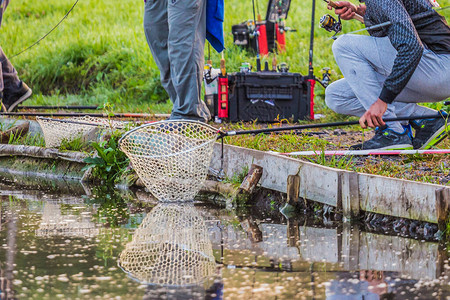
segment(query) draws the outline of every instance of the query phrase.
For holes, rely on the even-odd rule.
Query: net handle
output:
[[[136,131],[146,127],[158,125],[168,123],[187,123],[198,124],[208,128],[209,129],[219,134],[220,132],[218,129],[208,124],[199,121],[189,120],[184,120],[180,119],[182,120],[165,120],[147,124],[142,125],[135,128],[127,132],[119,139],[118,144],[120,149],[122,150],[122,146],[121,148],[123,142],[128,136]]]

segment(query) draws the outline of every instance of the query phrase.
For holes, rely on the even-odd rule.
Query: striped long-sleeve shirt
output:
[[[406,85],[414,72],[421,58],[424,48],[424,44],[429,48],[437,53],[450,53],[450,29],[446,23],[444,18],[436,12],[432,11],[432,6],[428,0],[366,0],[366,11],[364,16],[366,27],[390,21],[393,24],[374,31],[370,31],[370,35],[378,37],[387,36],[390,40],[397,53],[391,73],[386,79],[381,93],[379,98],[385,102],[391,103]],[[429,15],[413,22],[410,17],[423,13]]]

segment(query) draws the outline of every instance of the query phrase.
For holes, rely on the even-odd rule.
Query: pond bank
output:
[[[263,173],[259,183],[264,188],[288,194],[288,178],[299,180],[299,185],[290,196],[294,205],[302,199],[309,199],[322,204],[334,207],[335,211],[343,214],[344,220],[359,219],[367,213],[372,213],[438,224],[441,231],[446,230],[450,204],[450,189],[445,186],[424,183],[353,172],[331,168],[304,161],[275,154],[228,145],[224,145],[224,153],[223,170],[229,179],[254,164],[262,167]],[[29,147],[18,145],[0,145],[0,171],[7,177],[13,177],[21,174],[25,176],[69,179],[83,181],[90,181],[89,174],[81,169],[86,165],[83,161],[87,154],[79,152],[62,152],[55,149],[48,149],[37,147]],[[229,197],[233,190],[233,186],[221,183],[207,182],[205,190],[224,194]],[[217,170],[221,167],[220,155],[221,151],[220,144],[216,144],[211,163],[211,168]]]

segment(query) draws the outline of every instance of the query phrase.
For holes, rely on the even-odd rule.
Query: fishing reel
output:
[[[248,20],[246,23],[247,29],[248,27],[249,38],[253,39],[253,38],[257,37],[258,33],[258,31],[256,29],[256,25],[254,21],[255,20]]]
[[[287,63],[284,62],[280,63],[277,67],[278,71],[282,73],[287,73],[289,70],[289,65]]]
[[[337,21],[333,16],[329,15],[331,14],[326,14],[320,18],[320,27],[323,28],[329,32],[335,32],[333,36],[332,35],[332,39],[335,39],[335,37],[338,33],[342,31],[342,26],[341,21],[339,16]]]
[[[208,63],[209,64],[205,64],[204,69],[204,79],[207,84],[209,84],[215,80],[212,75],[212,65]]]
[[[322,80],[320,81],[321,85],[325,88],[329,85],[331,81],[331,77],[330,68],[326,67],[321,70],[322,76]]]

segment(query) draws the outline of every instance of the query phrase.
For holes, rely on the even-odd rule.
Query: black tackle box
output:
[[[310,87],[308,83],[307,78],[298,73],[263,71],[258,72],[241,72],[230,74],[228,77],[229,81],[228,116],[229,121],[233,122],[246,121],[271,122],[276,122],[283,119],[287,119],[294,122],[301,120],[313,119],[313,105]]]

